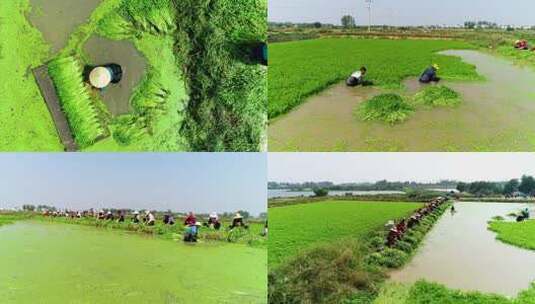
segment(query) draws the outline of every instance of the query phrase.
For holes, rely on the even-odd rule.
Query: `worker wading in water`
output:
[[[359,71],[354,72],[346,81],[346,85],[352,87],[365,84],[365,82],[364,78],[367,72],[367,70],[365,66],[361,67]]]
[[[440,79],[437,75],[438,69],[439,71],[439,67],[437,64],[433,64],[433,65],[427,68],[422,74],[419,79],[420,83],[425,83],[438,82],[441,80]]]

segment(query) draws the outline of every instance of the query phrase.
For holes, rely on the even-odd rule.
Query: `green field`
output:
[[[527,220],[529,221],[519,222],[520,223],[515,222],[493,221],[489,223],[489,229],[497,233],[496,238],[501,241],[509,244],[528,249],[535,250],[535,220]]]
[[[387,87],[399,87],[402,80],[411,76],[418,76],[425,68],[433,63],[438,63],[441,67],[440,74],[444,79],[455,80],[468,80],[479,79],[474,66],[464,63],[457,57],[438,55],[437,51],[453,49],[471,49],[475,47],[461,41],[429,40],[394,40],[372,39],[326,38],[324,39],[276,43],[270,45],[269,100],[268,114],[270,119],[287,112],[302,102],[309,96],[321,91],[331,84],[344,80],[349,75],[363,65],[368,68],[367,79],[380,86]]]
[[[345,238],[362,238],[381,227],[389,220],[404,217],[423,204],[417,203],[373,202],[330,201],[315,203],[273,208],[269,209],[270,228],[269,247],[269,263],[270,267],[276,266],[286,259],[296,254],[301,250],[312,246],[331,242]]]
[[[474,292],[465,292],[449,289],[439,284],[423,281],[419,281],[413,285],[395,284],[386,284],[379,295],[372,304],[423,304],[440,303],[463,304],[531,304],[535,303],[535,284],[529,289],[521,292],[515,299],[510,299],[504,296]]]
[[[158,238],[146,237],[117,230],[108,230],[82,226],[29,220],[0,227],[0,242],[10,250],[0,250],[0,296],[3,303],[151,303],[164,303],[266,303],[267,249],[225,242],[188,244]]]
[[[0,75],[0,119],[3,123],[0,135],[0,151],[59,151],[63,149],[50,116],[30,70],[58,58],[51,71],[56,72],[53,78],[76,141],[85,151],[259,151],[264,145],[267,99],[267,68],[250,58],[250,45],[266,40],[267,0],[225,0],[214,2],[207,0],[102,0],[87,20],[80,20],[82,24],[72,32],[66,45],[59,53],[52,54],[48,43],[40,31],[28,22],[27,16],[31,14],[30,0],[14,0],[2,5],[0,16],[3,25],[0,29],[0,67],[11,72]],[[100,101],[98,96],[80,82],[79,68],[90,63],[84,51],[85,42],[95,36],[116,40],[131,41],[146,60],[148,69],[128,100],[132,110],[128,114],[112,116]],[[83,109],[72,105],[84,105]]]

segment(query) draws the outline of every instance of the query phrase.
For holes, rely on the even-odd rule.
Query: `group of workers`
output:
[[[360,85],[365,85],[371,83],[365,80],[365,76],[367,73],[367,68],[363,65],[359,70],[354,72],[350,76],[346,81],[346,85],[352,87]],[[433,82],[439,82],[440,80],[437,74],[440,68],[438,64],[433,64],[424,70],[419,79],[419,82],[426,84]]]
[[[389,221],[386,225],[389,229],[389,232],[387,238],[387,245],[391,247],[395,246],[398,241],[402,239],[404,235],[407,231],[420,223],[426,216],[430,214],[447,201],[447,199],[443,197],[437,197],[423,207],[415,211],[407,220],[403,218],[397,225],[393,221]]]

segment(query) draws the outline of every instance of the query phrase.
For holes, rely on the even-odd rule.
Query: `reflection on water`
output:
[[[0,298],[2,303],[35,303],[35,299],[40,299],[44,303],[65,303],[67,298],[78,303],[180,303],[231,303],[236,300],[243,303],[265,303],[267,280],[267,254],[265,250],[232,244],[221,244],[217,245],[199,244],[191,246],[169,240],[146,238],[123,232],[103,230],[75,225],[31,222],[20,222],[0,227]]]
[[[535,251],[530,251],[505,244],[496,240],[496,234],[487,230],[487,221],[497,215],[505,216],[511,212],[516,212],[529,205],[524,204],[500,203],[456,203],[457,214],[452,215],[447,211],[425,239],[418,252],[411,262],[403,270],[392,272],[391,280],[402,282],[414,282],[420,279],[424,279],[444,284],[451,288],[497,293],[510,296],[514,296],[520,291],[529,287],[530,282],[535,281]]]
[[[271,122],[269,128],[270,151],[294,150],[305,151],[447,151],[477,151],[481,150],[500,151],[535,151],[535,87],[535,71],[519,67],[507,61],[490,55],[474,51],[449,51],[444,54],[460,56],[468,63],[476,65],[480,74],[488,80],[484,82],[442,82],[463,94],[464,102],[457,108],[443,108],[425,109],[417,111],[404,123],[394,126],[377,123],[363,122],[353,114],[354,108],[361,102],[380,92],[378,88],[348,88],[342,82],[315,96],[293,111]],[[408,79],[405,83],[409,90],[404,93],[413,93],[422,86],[414,79]]]
[[[30,22],[42,32],[46,42],[50,44],[53,53],[57,52],[66,46],[70,34],[79,26],[85,23],[96,7],[100,4],[102,0],[30,0],[32,10],[29,15]]]

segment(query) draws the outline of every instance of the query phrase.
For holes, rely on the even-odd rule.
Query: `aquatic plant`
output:
[[[340,201],[325,201],[314,203],[270,208],[269,213],[271,225],[270,229],[269,246],[270,253],[268,259],[270,267],[275,267],[286,259],[296,254],[302,249],[325,243],[331,242],[349,237],[358,238],[366,238],[389,220],[404,217],[423,205],[420,203]]]
[[[489,222],[488,229],[497,233],[496,239],[508,244],[527,249],[535,250],[535,220],[527,220],[522,222],[516,222],[494,221]]]
[[[367,79],[382,87],[400,87],[403,79],[411,76],[418,77],[424,68],[434,62],[438,63],[442,68],[439,75],[445,79],[467,80],[482,79],[477,73],[475,66],[464,63],[460,58],[451,56],[437,55],[436,51],[452,49],[469,49],[474,47],[462,41],[430,40],[398,40],[376,39],[327,38],[323,39],[296,41],[270,44],[269,95],[268,115],[270,119],[289,111],[308,97],[321,91],[333,84],[344,80],[353,72],[361,66],[367,66],[368,72]]]
[[[180,133],[186,138],[191,149],[197,151],[257,151],[265,148],[265,135],[267,120],[266,113],[267,103],[267,68],[250,59],[250,45],[266,41],[267,0],[238,1],[232,0],[213,1],[209,0],[184,0],[176,2],[177,17],[176,48],[178,59],[184,70],[190,99],[185,110],[184,122]]]
[[[123,0],[119,10],[124,14],[127,19],[132,23],[134,27],[143,32],[146,32],[158,35],[171,33],[176,29],[175,12],[172,0]]]
[[[102,123],[100,115],[93,99],[90,95],[88,88],[84,85],[81,67],[74,57],[60,57],[50,62],[48,66],[49,72],[56,88],[62,109],[66,115],[74,137],[77,144],[82,148],[86,147],[94,143],[99,139],[106,136],[108,131]]]
[[[357,106],[355,112],[359,117],[365,121],[381,121],[386,122],[392,125],[398,123],[405,121],[414,110],[415,109],[399,95],[395,94],[381,94],[376,96],[375,96]]]
[[[443,85],[435,85],[431,86],[427,86],[421,91],[415,94],[413,99],[416,104],[422,104],[428,106],[434,107],[441,106],[458,106],[461,102],[461,96],[459,93],[448,87]]]

